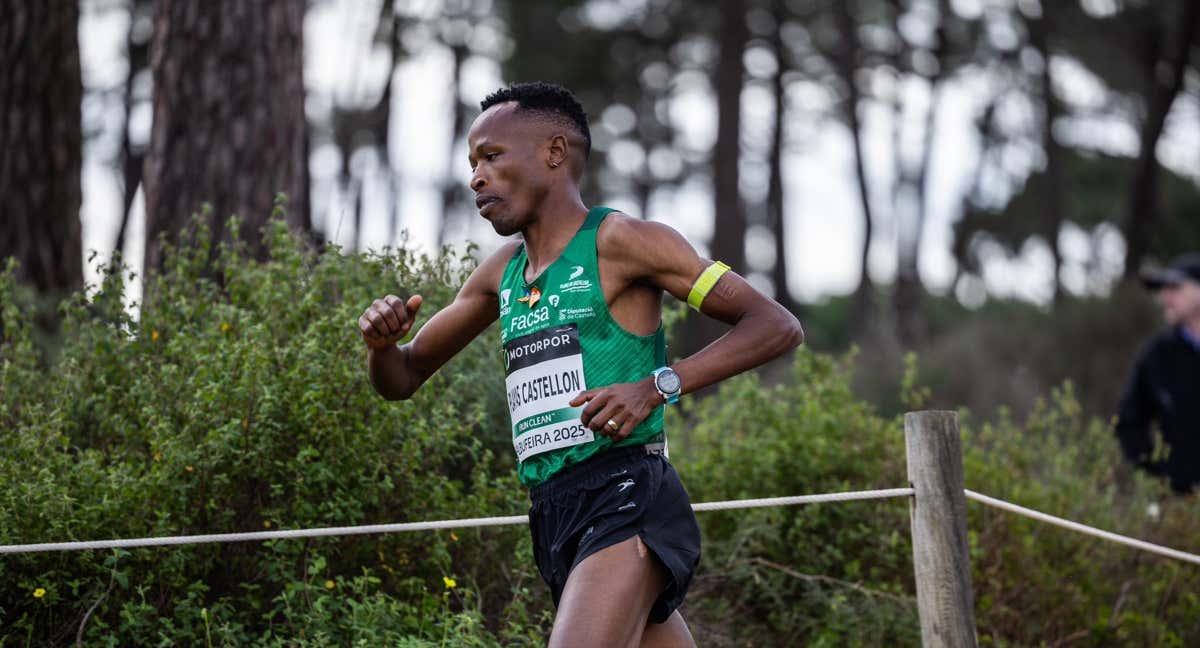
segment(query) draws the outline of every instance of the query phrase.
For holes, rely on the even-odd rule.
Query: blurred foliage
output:
[[[1090,233],[1103,224],[1118,224],[1124,215],[1126,197],[1135,168],[1135,160],[1079,150],[1068,150],[1064,163],[1064,191],[1070,197],[1066,200],[1064,219]],[[981,239],[998,243],[1012,256],[1019,255],[1033,228],[1029,224],[1046,202],[1046,171],[1033,173],[1012,199],[998,211],[970,210],[955,225],[955,236],[977,243]],[[1159,234],[1152,240],[1151,253],[1163,262],[1178,254],[1200,249],[1200,219],[1195,216],[1200,210],[1200,187],[1193,181],[1159,166],[1163,220],[1157,225]],[[979,273],[979,259],[967,256],[971,271]]]
[[[148,285],[136,318],[121,307],[121,287],[130,274],[118,264],[108,267],[94,297],[65,303],[62,348],[50,358],[37,353],[27,294],[8,271],[0,276],[0,536],[1,544],[344,525],[514,514],[527,506],[513,471],[494,330],[481,337],[427,384],[411,402],[385,403],[370,388],[354,321],[375,295],[421,289],[431,313],[447,303],[472,264],[464,253],[424,257],[403,249],[347,256],[333,246],[315,254],[277,223],[267,232],[272,257],[258,264],[231,246],[218,249],[216,273],[208,271],[210,232],[196,228]],[[540,645],[551,626],[549,595],[537,575],[525,529],[519,527],[112,551],[24,554],[0,559],[0,645],[63,645],[80,635],[85,645]],[[705,556],[684,611],[701,645],[918,645],[906,503],[894,500],[700,514]],[[799,352],[787,376],[773,385],[751,374],[726,382],[716,394],[670,412],[673,457],[695,501],[893,487],[906,484],[901,421],[858,399],[851,385],[865,358]],[[980,638],[983,645],[1195,645],[1200,639],[1200,571],[1177,563],[970,504],[969,523]],[[1123,470],[1108,422],[1087,416],[1070,384],[1037,401],[1027,418],[1003,414],[990,424],[963,416],[967,487],[1065,517],[1187,550],[1200,549],[1200,520],[1195,499],[1170,499],[1161,484]],[[939,385],[924,383],[922,363],[910,355],[893,387],[902,408],[939,400]]]
[[[919,380],[932,389],[931,406],[947,409],[965,408],[990,418],[1003,408],[1023,417],[1032,412],[1038,398],[1067,380],[1075,383],[1077,399],[1088,416],[1109,417],[1113,413],[1139,350],[1162,324],[1151,295],[1141,287],[1122,282],[1106,297],[1068,297],[1053,309],[1019,300],[990,299],[976,308],[968,308],[951,296],[923,295],[919,311],[928,334],[916,347]],[[851,297],[836,297],[806,307],[803,319],[809,347],[831,354],[860,349],[853,381],[856,394],[890,416],[906,409],[895,387],[905,371],[904,359],[908,350],[895,338],[889,312],[877,307],[877,317],[858,340],[851,337],[854,313]],[[890,289],[879,289],[874,297],[877,303],[887,303]]]

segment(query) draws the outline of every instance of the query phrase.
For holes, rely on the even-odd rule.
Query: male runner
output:
[[[531,489],[530,525],[538,568],[552,592],[557,609],[550,646],[686,646],[695,644],[678,610],[699,560],[699,531],[683,486],[664,454],[663,407],[686,394],[766,362],[803,343],[798,320],[722,264],[702,259],[684,238],[669,227],[582,203],[579,187],[592,142],[585,113],[571,92],[551,84],[529,83],[501,89],[486,98],[468,134],[471,186],[481,215],[501,236],[522,235],[485,259],[468,278],[451,304],[431,317],[408,344],[396,346],[412,327],[423,298],[387,296],[374,302],[359,319],[360,332],[369,349],[368,371],[374,388],[387,399],[404,399],[499,317],[508,395],[520,481]],[[667,368],[661,313],[664,291],[733,328],[701,351]]]

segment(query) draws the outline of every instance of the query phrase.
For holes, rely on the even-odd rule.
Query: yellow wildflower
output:
[[[185,465],[185,471],[189,473],[190,473],[194,472],[195,468],[191,465],[187,465],[186,467]]]
[[[263,520],[263,527],[265,528],[269,528],[273,525],[272,524],[270,520]]]
[[[227,322],[222,322],[220,325],[220,329],[222,333],[227,332],[231,329],[231,325]]]
[[[39,598],[39,599],[44,597],[46,593],[45,589],[39,587],[34,590],[32,594],[34,598]]]
[[[158,331],[156,330],[152,330],[151,335],[151,339],[152,341],[156,341],[159,339],[160,335]]]
[[[336,584],[331,580],[327,580],[326,582],[325,580],[325,585],[326,589],[330,589],[331,590],[335,588]]]
[[[450,535],[450,539],[453,541],[457,542],[459,539],[457,535],[453,532],[451,532]]]
[[[454,589],[457,585],[456,581],[452,578],[444,576],[443,579],[444,584],[447,589]]]

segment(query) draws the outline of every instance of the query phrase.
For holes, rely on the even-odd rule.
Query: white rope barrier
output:
[[[515,516],[434,521],[422,522],[270,531],[125,539],[101,541],[83,541],[0,546],[0,554],[140,547],[236,542],[372,534],[521,524],[529,522],[527,516]]]
[[[740,509],[758,507],[786,506],[804,504],[863,500],[882,499],[910,496],[914,493],[913,488],[898,488],[894,489],[873,490],[770,498],[751,499],[717,502],[698,503],[693,505],[693,510],[697,512]]]
[[[216,534],[31,544],[0,546],[0,555],[42,552],[88,550],[237,542],[409,532],[527,524],[528,518],[524,515],[432,521],[404,523]],[[966,489],[965,497],[994,507],[1091,536],[1194,564],[1200,564],[1200,556],[1106,531],[1013,504]],[[911,496],[914,492],[912,488],[888,489],[710,502],[693,504],[693,510],[698,512],[850,501],[872,500]]]
[[[524,524],[528,522],[527,515],[371,525],[183,536],[30,544],[0,546],[0,555],[40,552],[86,550],[235,542],[407,532]],[[710,511],[829,502],[891,498],[913,495],[913,488],[900,488],[786,497],[751,499],[698,503],[693,505],[694,511]]]
[[[1069,529],[1077,532],[1175,559],[1200,565],[1200,555],[1193,554],[1136,539],[1099,529],[1020,506],[966,489],[966,497],[997,508],[1029,517],[1036,520]]]

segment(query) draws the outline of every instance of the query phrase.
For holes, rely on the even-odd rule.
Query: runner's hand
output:
[[[655,408],[663,404],[663,398],[654,386],[652,377],[635,382],[615,384],[583,391],[569,403],[573,408],[586,404],[581,414],[581,420],[584,425],[594,431],[610,438],[615,442],[623,440],[631,434],[635,427],[648,417]],[[611,420],[620,426],[616,431],[606,424]]]
[[[358,323],[363,340],[370,348],[380,350],[393,346],[408,333],[414,323],[416,314],[424,299],[419,295],[412,295],[406,302],[397,296],[389,294],[383,298],[375,300],[370,307],[365,310]]]

